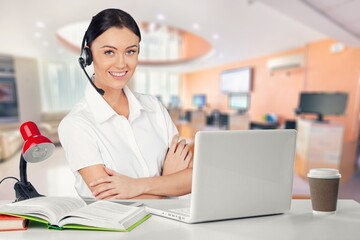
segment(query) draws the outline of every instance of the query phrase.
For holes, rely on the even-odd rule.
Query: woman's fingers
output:
[[[187,167],[188,167],[190,162],[192,158],[192,153],[193,152],[189,151],[184,161],[184,163],[186,166]]]
[[[169,153],[175,153],[178,143],[179,139],[179,136],[177,135],[175,135],[172,140],[171,143],[169,151]]]
[[[95,188],[92,192],[93,196],[97,198],[100,197],[102,198],[107,196],[109,195],[104,193],[111,191],[113,188],[112,183],[105,183],[107,184],[103,184]]]
[[[186,144],[186,140],[184,139],[183,139],[179,141],[179,136],[175,135],[173,139],[171,145],[168,152],[167,152],[162,171],[162,175],[167,175],[181,171],[189,167],[190,164],[192,160],[192,154],[190,150],[190,147]]]
[[[177,145],[175,152],[176,155],[181,155],[182,152],[186,144],[186,142],[183,138]]]
[[[180,154],[180,159],[181,157],[184,161],[185,159],[188,154],[190,149],[188,145],[186,144],[185,144]]]
[[[100,199],[107,199],[112,198],[118,194],[115,189],[109,189],[109,190],[102,192],[96,195],[95,196],[94,194],[95,198]]]
[[[105,183],[109,183],[111,182],[111,178],[109,177],[102,177],[93,181],[88,185],[91,187],[95,187],[101,184]]]

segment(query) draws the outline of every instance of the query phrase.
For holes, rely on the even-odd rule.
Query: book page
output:
[[[6,204],[0,206],[0,212],[4,213],[8,213],[32,216],[43,219],[52,225],[58,225],[58,220],[68,213],[76,209],[86,206],[86,204],[83,200],[79,198],[67,197],[38,197],[13,203]]]
[[[122,204],[105,201],[97,201],[85,207],[76,210],[72,212],[66,217],[59,221],[59,226],[63,226],[67,224],[77,224],[107,228],[120,229],[124,228],[122,222],[130,219],[135,216],[139,213],[143,218],[147,214],[143,208],[122,205]],[[139,218],[135,218],[136,221]]]

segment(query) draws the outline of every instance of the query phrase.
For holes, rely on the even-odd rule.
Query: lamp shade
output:
[[[34,122],[29,121],[24,123],[20,126],[20,131],[22,136],[24,140],[24,146],[23,144],[22,154],[24,158],[27,162],[33,163],[42,161],[48,158],[53,152],[55,148],[54,144],[46,137],[41,134],[37,126]]]

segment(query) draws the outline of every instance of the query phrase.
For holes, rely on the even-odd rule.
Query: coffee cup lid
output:
[[[341,174],[340,174],[338,169],[324,168],[317,168],[315,169],[310,169],[309,173],[307,175],[308,177],[313,178],[341,178]]]

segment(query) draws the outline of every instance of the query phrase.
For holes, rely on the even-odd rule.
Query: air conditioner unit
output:
[[[297,68],[300,68],[304,66],[304,55],[302,54],[298,54],[300,55],[291,55],[283,57],[273,58],[268,60],[267,65],[267,66],[270,71],[281,70]]]

